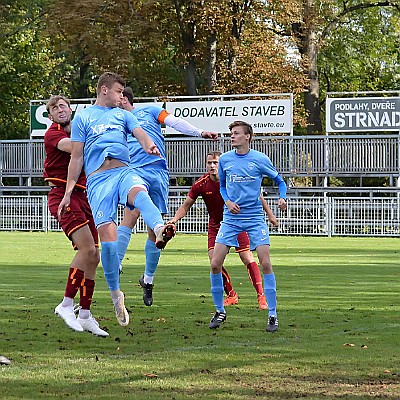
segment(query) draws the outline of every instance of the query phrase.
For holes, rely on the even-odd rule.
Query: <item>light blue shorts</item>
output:
[[[269,228],[264,218],[256,218],[254,219],[230,219],[226,221],[222,221],[216,240],[217,243],[220,243],[230,247],[238,247],[239,245],[237,238],[241,232],[246,231],[248,234],[250,241],[250,249],[253,250],[262,245],[270,245]]]
[[[131,167],[119,167],[94,174],[87,179],[87,190],[88,198],[92,211],[96,227],[114,221],[117,225],[117,216],[118,204],[132,208],[127,204],[129,191],[133,187],[137,186],[148,187],[145,183],[135,172]]]
[[[168,212],[169,179],[169,172],[163,166],[159,166],[158,163],[154,163],[138,168],[133,169],[137,175],[143,179],[146,184],[148,188],[149,195],[151,199],[155,205],[159,210],[161,214],[167,214]]]

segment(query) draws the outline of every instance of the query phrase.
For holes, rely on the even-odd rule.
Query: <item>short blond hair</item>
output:
[[[69,99],[62,95],[52,95],[49,100],[46,104],[46,109],[48,114],[50,114],[50,109],[55,105],[61,100],[63,100],[70,108],[70,103]]]

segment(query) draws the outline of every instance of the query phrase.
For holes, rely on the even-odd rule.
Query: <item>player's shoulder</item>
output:
[[[228,159],[234,156],[235,152],[235,150],[232,150],[222,153],[219,159],[220,162],[225,160],[226,159]]]
[[[251,149],[250,148],[249,155],[250,156],[255,158],[264,159],[269,159],[267,155],[264,153],[257,150]]]
[[[200,187],[204,185],[209,182],[211,178],[209,173],[204,174],[204,175],[197,179],[193,185],[193,186]]]
[[[157,105],[145,104],[147,105],[137,105],[132,111],[133,114],[140,117],[140,116],[144,116],[150,114],[154,116],[158,116],[164,109],[161,106]]]
[[[56,123],[52,123],[45,133],[44,137],[44,141],[47,142],[51,141],[55,139],[60,139],[64,137],[69,137],[69,136],[66,132],[60,125]]]

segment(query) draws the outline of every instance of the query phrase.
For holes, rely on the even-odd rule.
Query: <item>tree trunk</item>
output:
[[[298,46],[301,57],[306,59],[304,64],[307,65],[307,73],[309,80],[309,84],[304,96],[304,105],[307,116],[307,134],[322,132],[322,126],[320,113],[319,94],[319,83],[317,63],[318,50],[317,35],[315,27],[315,19],[316,15],[315,10],[315,0],[304,0],[303,21],[301,22],[292,23],[292,31],[298,43]]]
[[[193,57],[190,57],[187,64],[184,67],[184,74],[185,82],[187,93],[189,96],[193,96],[197,95],[196,78],[196,65],[195,61]]]
[[[88,81],[87,77],[87,73],[89,69],[89,64],[85,64],[81,65],[79,71],[80,77],[80,81],[78,87],[78,98],[84,98],[89,97]]]
[[[310,134],[322,132],[321,111],[319,101],[319,83],[317,63],[318,48],[317,47],[317,39],[315,29],[315,27],[312,23],[307,30],[306,37],[306,53],[308,61],[308,68],[309,86],[304,98],[305,109],[307,114],[307,133]]]
[[[208,53],[206,69],[206,77],[208,93],[213,93],[217,83],[216,72],[216,60],[217,44],[215,32],[208,37],[207,42]]]

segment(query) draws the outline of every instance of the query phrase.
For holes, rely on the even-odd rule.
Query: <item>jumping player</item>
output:
[[[208,232],[208,254],[211,262],[214,250],[216,237],[222,220],[224,202],[220,193],[220,184],[218,174],[218,164],[221,152],[217,151],[212,151],[207,154],[206,166],[207,172],[193,184],[183,204],[179,207],[174,216],[169,222],[175,224],[185,216],[200,195],[204,201],[209,215]],[[241,232],[238,236],[238,246],[236,250],[247,269],[250,280],[256,290],[258,303],[260,309],[268,309],[262,285],[262,281],[259,268],[250,250],[250,244],[248,236],[246,232]],[[233,288],[228,271],[222,265],[222,273],[224,290],[227,295],[224,301],[224,306],[238,304],[238,296]],[[275,216],[264,199],[261,197],[263,207],[268,216],[269,221],[275,226],[278,226],[278,222]]]
[[[71,195],[69,207],[59,220],[60,225],[66,235],[71,241],[77,251],[71,263],[63,301],[55,309],[55,314],[62,318],[69,327],[78,332],[87,331],[100,336],[110,336],[107,332],[101,329],[90,311],[95,284],[96,269],[100,260],[98,248],[98,236],[86,194],[86,178],[82,169]],[[68,165],[70,160],[71,146],[70,134],[71,130],[71,117],[72,113],[69,100],[62,96],[52,96],[46,105],[49,119],[53,122],[45,134],[44,141],[46,156],[44,164],[44,178],[51,188],[48,197],[48,205],[51,215],[57,219],[58,207],[64,195],[67,179]],[[79,289],[80,293],[80,307],[77,319],[74,313],[74,299]]]
[[[83,110],[73,119],[71,136],[72,148],[65,194],[58,210],[59,215],[68,209],[73,189],[77,182],[83,164],[87,175],[88,198],[99,234],[102,248],[101,255],[102,264],[116,314],[117,320],[122,327],[129,324],[129,316],[124,303],[124,293],[120,290],[119,273],[117,218],[118,203],[133,209],[138,208],[146,223],[153,231],[156,237],[156,246],[163,249],[166,244],[175,234],[175,227],[170,224],[165,225],[159,210],[155,207],[148,194],[145,182],[128,166],[130,162],[127,135],[133,134],[148,154],[159,155],[159,151],[154,143],[143,130],[135,117],[130,113],[118,107],[122,98],[125,82],[117,73],[107,72],[100,76],[97,86],[97,98],[94,105]]]
[[[157,156],[146,153],[135,138],[128,137],[130,157],[130,164],[149,187],[149,193],[150,197],[163,216],[168,213],[169,173],[166,156],[164,136],[161,130],[161,124],[165,124],[186,135],[208,139],[217,140],[219,135],[214,132],[207,132],[193,126],[183,119],[175,117],[158,105],[148,105],[133,107],[134,95],[131,87],[125,87],[120,107],[130,112],[137,118],[141,126],[155,143],[161,154]],[[143,289],[143,298],[145,306],[151,306],[153,302],[153,280],[159,262],[161,250],[156,247],[155,243],[156,239],[152,230],[148,227],[148,238],[145,245],[146,264],[144,273],[138,281]],[[140,214],[138,210],[124,209],[124,217],[118,228],[118,252],[121,265],[130,241],[132,231]]]
[[[272,178],[279,188],[279,195],[278,206],[282,211],[286,210],[286,184],[270,160],[265,154],[249,148],[253,133],[251,125],[243,121],[234,121],[229,127],[231,134],[231,145],[235,149],[221,155],[218,167],[221,194],[225,203],[222,223],[218,233],[211,263],[211,291],[216,311],[208,327],[214,329],[219,327],[226,319],[226,314],[223,302],[223,292],[222,265],[231,246],[238,246],[237,236],[244,230],[249,234],[251,248],[256,250],[264,276],[264,290],[268,305],[268,313],[267,332],[275,332],[278,328],[278,318],[276,310],[276,282],[271,263],[269,247],[270,243],[268,226],[265,221],[263,209],[260,198],[261,183],[264,176]]]

